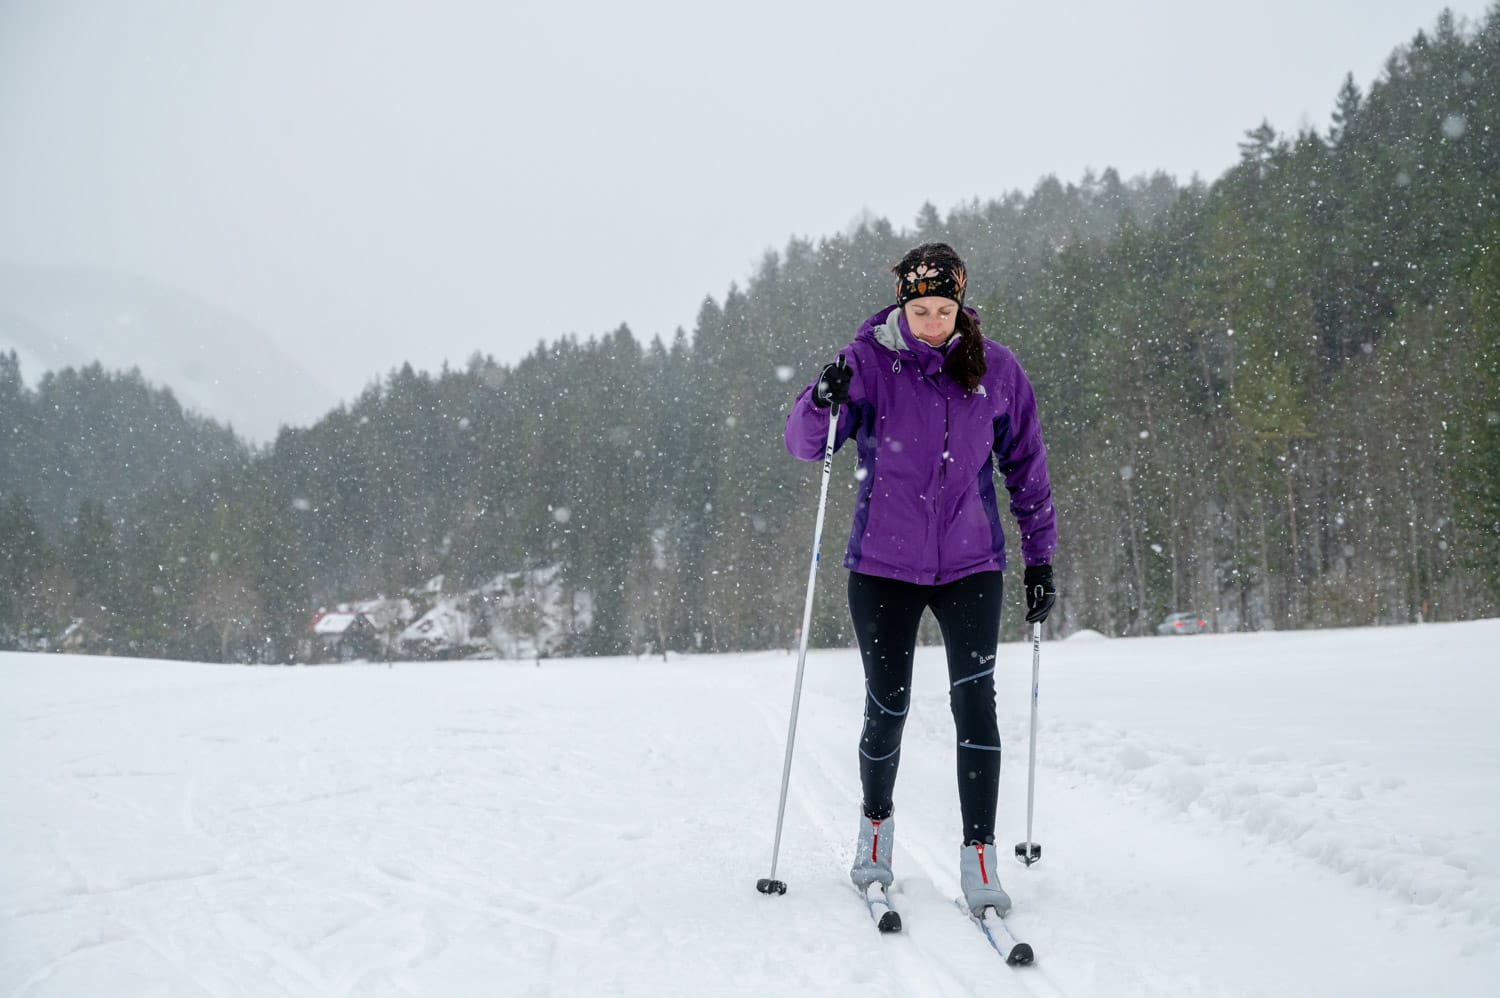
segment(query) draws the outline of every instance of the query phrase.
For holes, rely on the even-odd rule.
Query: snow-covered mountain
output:
[[[45,370],[84,366],[96,360],[111,371],[138,367],[149,381],[172,390],[186,407],[233,426],[243,436],[258,444],[270,441],[281,424],[307,425],[331,408],[332,392],[309,370],[279,349],[263,331],[241,318],[183,292],[130,275],[84,268],[45,268],[0,263],[0,351],[16,350],[26,379],[33,384]]]
[[[1035,967],[1005,967],[957,908],[959,827],[947,675],[940,648],[920,649],[896,799],[894,898],[907,920],[901,936],[877,934],[848,880],[859,798],[856,752],[864,693],[857,652],[833,649],[809,655],[778,871],[786,896],[761,896],[754,883],[768,873],[796,656],[782,652],[694,657],[414,663],[286,668],[0,653],[0,800],[0,994],[30,995],[804,996],[859,998],[1041,994],[1074,998],[1491,996],[1500,977],[1500,676],[1500,620],[1394,628],[1106,640],[1086,633],[1042,648],[1035,832],[1043,862],[1002,866],[1016,933],[1036,946]],[[996,691],[1006,749],[997,832],[1004,850],[1025,837],[1030,645],[1001,646]]]

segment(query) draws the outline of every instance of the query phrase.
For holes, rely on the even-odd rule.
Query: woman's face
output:
[[[917,338],[932,346],[939,346],[946,342],[954,333],[959,307],[958,303],[945,297],[925,297],[908,301],[904,307],[906,319],[910,329]]]

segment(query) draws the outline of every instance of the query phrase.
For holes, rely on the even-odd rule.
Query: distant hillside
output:
[[[306,425],[320,416],[331,393],[252,324],[193,296],[134,276],[84,268],[45,268],[0,264],[0,352],[14,350],[32,383],[45,371],[85,367],[96,360],[108,371],[138,367],[149,382],[168,387],[187,408],[232,426],[239,435],[259,444],[272,440],[281,424]]]
[[[71,528],[84,500],[102,503],[113,515],[133,519],[141,515],[140,504],[152,502],[152,490],[190,489],[218,468],[247,461],[250,452],[231,430],[182,408],[171,391],[150,385],[138,372],[107,372],[96,362],[79,369],[67,368],[32,379],[9,350],[0,353],[0,501],[19,498],[29,504],[45,535],[56,538]],[[24,383],[35,379],[34,390]]]

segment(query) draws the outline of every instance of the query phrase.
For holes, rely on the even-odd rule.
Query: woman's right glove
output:
[[[821,408],[847,405],[850,398],[849,390],[853,374],[852,369],[844,363],[841,355],[838,362],[829,364],[824,368],[814,389],[812,398],[815,405]]]

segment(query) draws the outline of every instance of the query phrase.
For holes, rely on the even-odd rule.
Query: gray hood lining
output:
[[[895,352],[901,352],[905,347],[899,328],[899,320],[902,309],[898,308],[892,310],[884,323],[874,329],[875,337],[880,344]]]

